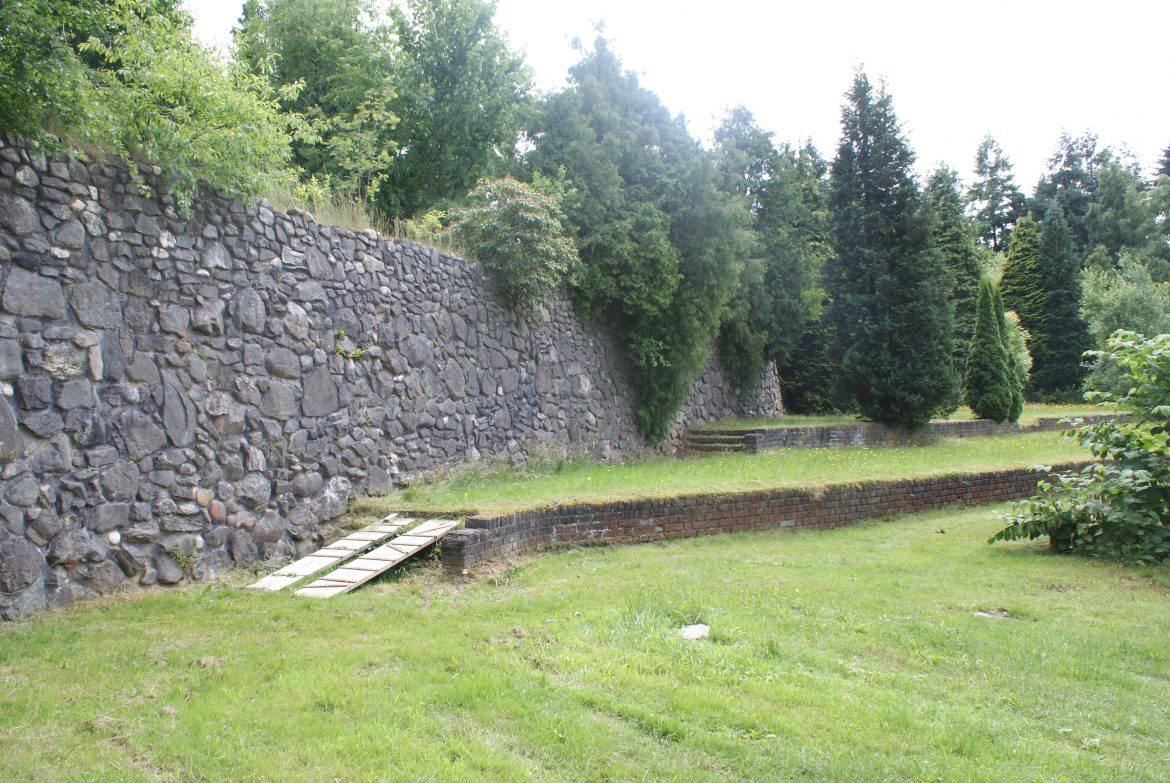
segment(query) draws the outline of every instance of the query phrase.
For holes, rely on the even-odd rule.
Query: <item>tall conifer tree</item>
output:
[[[954,324],[955,368],[961,374],[966,363],[976,319],[976,300],[979,292],[981,272],[976,252],[975,233],[971,223],[964,214],[957,173],[945,166],[933,172],[925,191],[925,199],[931,222],[931,238],[949,273]]]
[[[1048,292],[1044,286],[1039,257],[1039,229],[1030,212],[1017,223],[1011,237],[1000,283],[1000,291],[1004,307],[1017,313],[1021,327],[1031,336],[1029,347],[1035,363],[1038,355],[1047,351],[1047,333],[1046,319]]]
[[[782,365],[797,356],[797,346],[806,327],[820,315],[824,292],[820,286],[823,263],[829,254],[828,217],[821,178],[825,167],[814,148],[794,149],[787,145],[775,149],[769,133],[761,130],[745,107],[734,108],[715,133],[717,165],[721,176],[721,189],[740,198],[750,213],[757,258],[745,265],[741,285],[723,321],[720,346],[724,367],[740,378],[747,369],[753,382],[764,359],[771,359]]]
[[[1042,283],[1047,294],[1045,305],[1043,350],[1039,354],[1034,350],[1033,387],[1046,395],[1066,393],[1077,396],[1083,374],[1081,366],[1083,352],[1091,346],[1087,328],[1080,315],[1081,286],[1080,265],[1074,251],[1074,241],[1061,206],[1055,203],[1049,209],[1042,225],[1039,246],[1039,261]]]
[[[977,315],[966,366],[964,395],[966,403],[977,417],[1002,422],[1010,417],[1012,410],[1012,380],[999,319],[995,306],[997,294],[994,282],[986,278],[980,284],[977,302]]]
[[[856,75],[842,111],[842,139],[831,169],[830,198],[835,255],[826,272],[843,387],[863,416],[895,427],[920,428],[957,397],[958,384],[952,357],[953,349],[946,274],[939,254],[931,246],[928,224],[920,207],[920,194],[911,172],[914,156],[902,136],[888,92],[873,87],[863,72]]]

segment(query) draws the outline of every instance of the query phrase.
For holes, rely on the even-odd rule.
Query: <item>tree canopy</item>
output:
[[[470,254],[479,255],[517,305],[545,300],[564,284],[581,314],[605,321],[628,356],[636,384],[638,423],[650,441],[665,435],[716,341],[724,373],[743,391],[755,384],[765,363],[775,362],[790,411],[847,410],[898,426],[914,427],[955,405],[979,318],[976,298],[982,273],[1001,279],[992,305],[1012,376],[1028,377],[1031,396],[1070,397],[1079,393],[1084,348],[1101,347],[1112,328],[1155,328],[1170,278],[1170,147],[1148,181],[1126,152],[1102,146],[1094,134],[1063,135],[1029,198],[1016,185],[1008,156],[991,135],[980,141],[970,188],[945,166],[921,182],[886,88],[857,72],[842,111],[842,138],[830,166],[809,143],[784,143],[742,106],[730,110],[707,149],[623,64],[604,37],[582,52],[565,87],[534,98],[529,70],[496,26],[494,2],[473,0],[244,0],[229,61],[197,44],[179,0],[11,0],[0,14],[0,131],[24,136],[34,145],[109,151],[125,160],[159,163],[181,208],[190,207],[201,181],[233,195],[290,195],[311,208],[328,201],[360,207],[368,225],[393,224],[400,236],[434,239],[453,218]],[[1011,411],[1023,404],[1015,383]]]
[[[1018,218],[1022,216],[1025,202],[1024,195],[1015,184],[1011,163],[993,137],[988,135],[981,142],[976,155],[974,182],[967,194],[967,200],[976,224],[979,241],[997,252],[1006,250],[1011,230]]]
[[[719,188],[714,163],[687,131],[681,119],[673,119],[654,94],[640,86],[636,77],[625,71],[603,37],[570,71],[570,87],[546,100],[531,131],[536,145],[529,158],[534,169],[553,175],[562,170],[573,190],[566,198],[566,214],[574,230],[582,264],[572,291],[579,307],[612,325],[631,358],[638,404],[636,414],[640,428],[650,440],[661,440],[704,364],[724,310],[749,254],[748,211]]]

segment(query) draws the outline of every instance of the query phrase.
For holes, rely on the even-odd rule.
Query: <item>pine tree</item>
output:
[[[1156,176],[1170,176],[1170,145],[1167,145],[1158,164],[1156,171]]]
[[[1012,235],[999,286],[1004,308],[1016,312],[1021,326],[1031,337],[1030,348],[1034,363],[1047,349],[1046,339],[1047,335],[1046,318],[1048,294],[1041,271],[1039,255],[1039,228],[1030,213],[1017,223]]]
[[[1027,380],[1027,370],[1021,363],[1012,342],[1011,328],[1008,323],[1000,289],[998,285],[994,289],[994,305],[997,322],[1007,363],[1008,376],[1011,404],[1007,420],[1016,423],[1022,414],[1024,403],[1024,391]]]
[[[975,181],[967,195],[967,200],[977,224],[980,241],[997,253],[1007,247],[1011,229],[1018,218],[1023,214],[1024,196],[1014,181],[1011,164],[993,137],[988,135],[982,141],[977,152],[975,167]]]
[[[888,92],[874,89],[864,73],[857,73],[842,111],[843,136],[831,169],[830,199],[835,255],[826,272],[843,389],[864,417],[897,427],[920,428],[957,397],[958,384],[952,358],[953,349],[946,274],[939,254],[930,247],[929,227],[920,208],[920,195],[912,174],[913,154],[902,136]]]
[[[931,235],[935,249],[942,254],[943,261],[949,272],[954,329],[953,333],[955,365],[957,371],[963,373],[976,321],[976,301],[979,291],[981,271],[976,253],[975,236],[971,222],[964,216],[957,173],[945,166],[936,170],[929,180],[924,196],[931,221]]]
[[[964,400],[977,417],[1002,422],[1010,418],[1012,411],[1012,380],[999,319],[994,302],[998,296],[994,282],[985,278],[980,284],[977,302],[977,315],[966,367]]]
[[[1047,395],[1076,396],[1083,374],[1081,365],[1083,352],[1091,347],[1087,328],[1080,315],[1081,286],[1080,264],[1074,253],[1074,242],[1062,208],[1057,204],[1050,207],[1042,225],[1039,246],[1039,264],[1042,284],[1048,295],[1045,302],[1043,351],[1039,356],[1034,349],[1033,388]]]

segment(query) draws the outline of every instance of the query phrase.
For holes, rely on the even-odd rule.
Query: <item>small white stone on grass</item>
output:
[[[680,629],[680,634],[684,639],[691,640],[697,640],[707,638],[710,633],[710,626],[705,624],[694,624],[685,626]]]

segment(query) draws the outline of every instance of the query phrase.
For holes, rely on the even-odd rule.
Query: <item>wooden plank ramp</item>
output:
[[[399,518],[397,514],[390,514],[380,522],[362,528],[290,564],[250,585],[252,589],[279,590],[322,572],[387,540],[415,520],[408,518]]]
[[[348,592],[383,573],[439,540],[460,523],[456,520],[431,519],[320,578],[296,591],[297,595],[325,598]]]

